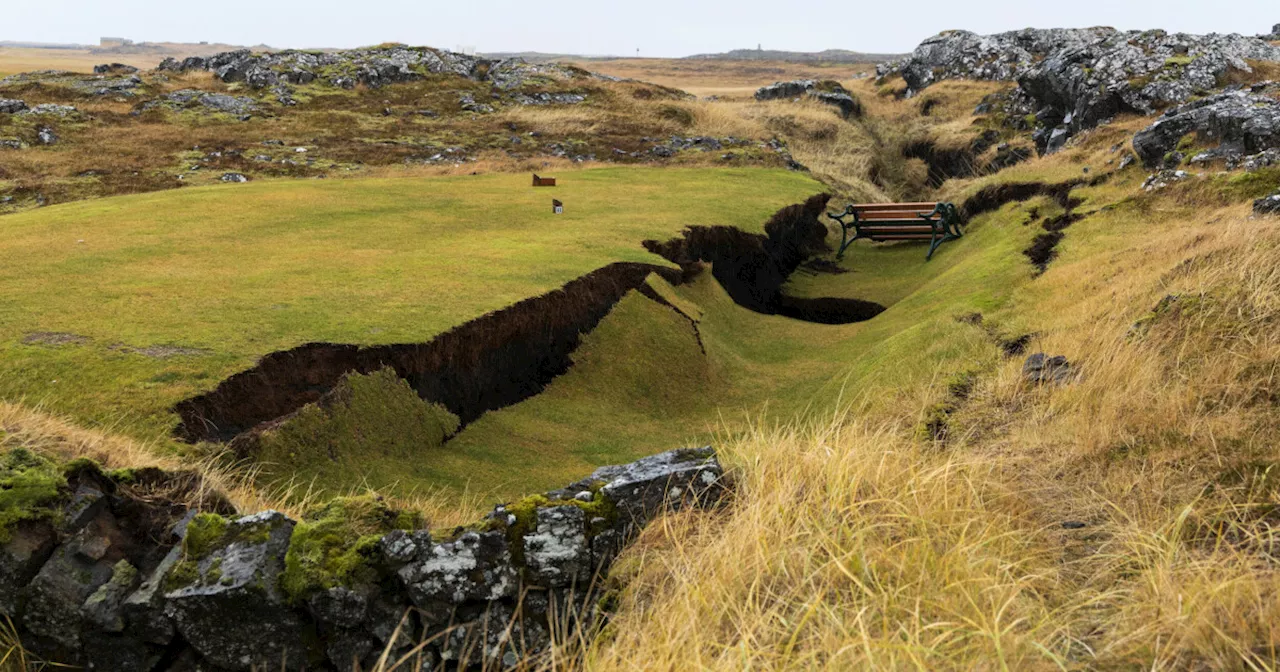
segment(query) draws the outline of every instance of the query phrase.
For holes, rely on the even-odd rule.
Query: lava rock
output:
[[[111,63],[109,64],[101,64],[94,66],[93,73],[97,75],[116,74],[134,74],[138,72],[138,68],[124,64],[118,63]]]
[[[585,512],[581,507],[570,505],[539,508],[536,513],[536,526],[534,530],[526,534],[523,540],[525,561],[530,571],[539,582],[552,587],[562,587],[577,584],[582,585],[590,579],[595,568],[591,566],[591,557],[587,543]]]
[[[1149,176],[1144,182],[1142,186],[1143,190],[1148,192],[1161,190],[1178,182],[1184,181],[1190,178],[1190,174],[1184,171],[1175,169],[1165,169]]]
[[[54,145],[59,139],[56,133],[50,128],[46,127],[42,127],[37,132],[37,141],[43,145]]]
[[[1147,167],[1154,167],[1164,160],[1165,156],[1173,152],[1183,137],[1195,132],[1198,137],[1215,139],[1220,145],[1209,155],[1213,158],[1241,159],[1247,154],[1255,154],[1280,147],[1280,102],[1267,96],[1241,91],[1231,91],[1214,95],[1198,101],[1169,110],[1152,125],[1136,134],[1132,143],[1135,150]]]
[[[401,568],[397,574],[415,605],[429,613],[443,604],[456,604],[472,600],[493,600],[513,596],[517,586],[517,575],[512,563],[505,534],[498,532],[479,532],[469,531],[459,536],[456,540],[433,545],[412,562]]]
[[[1061,141],[1051,146],[1055,129],[1064,129],[1067,137],[1106,122],[1121,113],[1152,114],[1160,108],[1187,101],[1218,86],[1220,79],[1231,71],[1251,72],[1250,60],[1280,61],[1280,48],[1258,39],[1236,35],[1204,35],[1170,34],[1163,31],[1122,32],[1109,28],[1027,30],[983,36],[965,31],[948,31],[926,40],[908,58],[878,67],[879,76],[901,75],[913,94],[940,80],[956,78],[1014,81],[1036,103],[1038,125],[1047,130],[1039,136],[1039,148],[1045,152],[1061,146]]]
[[[1023,378],[1030,383],[1037,385],[1041,385],[1049,383],[1062,384],[1070,382],[1074,374],[1073,368],[1065,356],[1058,355],[1050,357],[1043,353],[1037,353],[1028,357],[1024,363],[1023,370]]]
[[[245,183],[250,181],[248,177],[241,173],[233,172],[223,173],[219,181],[231,183]]]
[[[25,588],[40,570],[56,546],[56,533],[50,524],[39,521],[23,521],[10,530],[9,537],[0,548],[0,613],[13,615],[18,613],[20,596]]]
[[[794,80],[785,82],[779,82],[759,88],[753,96],[759,101],[793,99],[805,97],[837,107],[845,119],[861,114],[861,105],[850,93],[836,82],[818,82],[814,80]]]
[[[583,75],[582,71],[556,64],[528,64],[523,59],[513,58],[496,61],[463,54],[423,47],[390,46],[328,53],[316,53],[291,50],[256,54],[246,50],[227,52],[206,58],[192,57],[180,62],[170,57],[160,64],[160,69],[174,72],[211,71],[224,82],[243,82],[255,89],[267,88],[283,82],[298,85],[321,81],[331,86],[348,89],[360,85],[376,88],[396,83],[420,80],[429,74],[453,75],[479,81],[489,81],[502,90],[518,89],[532,79],[572,79]],[[331,76],[334,71],[344,73]]]
[[[785,82],[779,82],[759,88],[754,95],[755,99],[759,101],[786,99],[793,99],[804,95],[817,86],[816,80],[794,80]]]
[[[1280,191],[1269,196],[1256,200],[1253,205],[1253,210],[1255,214],[1259,215],[1280,216]]]
[[[248,671],[256,666],[300,670],[308,664],[304,625],[301,616],[289,607],[278,585],[278,578],[284,567],[284,559],[295,523],[279,512],[268,511],[230,521],[206,557],[184,561],[195,564],[192,583],[175,586],[164,594],[167,615],[171,617],[182,636],[200,655],[215,665],[229,670]]]
[[[23,111],[28,109],[27,105],[23,100],[13,99],[8,99],[0,98],[0,114],[11,114]]]

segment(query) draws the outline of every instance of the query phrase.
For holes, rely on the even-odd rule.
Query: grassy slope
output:
[[[642,656],[648,669],[1276,669],[1278,646],[1275,555],[1276,400],[1279,231],[1271,220],[1250,220],[1244,187],[1258,179],[1207,177],[1157,195],[1141,194],[1143,171],[1133,167],[1103,185],[1078,189],[1085,218],[1070,227],[1047,274],[1035,276],[1020,251],[1040,227],[1027,225],[1031,208],[1054,212],[1041,198],[977,217],[964,241],[949,245],[910,282],[888,281],[878,273],[881,262],[911,263],[911,250],[858,247],[849,257],[855,274],[796,279],[792,291],[817,297],[835,285],[868,287],[867,297],[900,301],[824,354],[833,357],[831,395],[847,382],[845,402],[727,434],[717,443],[741,477],[731,512],[682,515],[648,531],[614,575],[630,585],[610,632],[592,651],[590,669],[631,669]],[[1037,179],[1055,182],[1113,162],[1114,127],[1086,136],[1078,148],[1021,166],[1004,175],[948,185],[955,196],[997,180]],[[1071,386],[1035,388],[1022,382],[1022,358],[1005,359],[986,330],[955,319],[976,310],[998,336],[1037,333],[1030,350],[1066,354],[1083,376]],[[940,402],[948,404],[946,443],[925,440],[916,428]],[[946,383],[959,371],[974,374],[962,399]],[[1151,308],[1169,293],[1181,296],[1173,311],[1154,315]]]
[[[386,343],[423,341],[463,321],[557,287],[577,276],[616,260],[664,263],[638,245],[645,238],[671,236],[687,224],[729,224],[757,230],[774,210],[821,189],[805,176],[784,171],[607,169],[560,174],[560,188],[533,190],[526,175],[490,175],[432,179],[266,182],[141,195],[71,204],[5,217],[0,239],[6,261],[0,273],[0,398],[45,404],[49,409],[145,438],[163,437],[175,419],[164,410],[176,401],[208,388],[269,352],[311,341]],[[120,350],[119,344],[135,348],[160,345],[199,349],[205,354],[160,359]],[[66,332],[92,339],[80,345],[32,345],[21,342],[32,332]],[[564,216],[551,215],[552,196],[567,203]]]

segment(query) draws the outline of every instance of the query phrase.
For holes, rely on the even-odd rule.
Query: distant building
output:
[[[115,37],[100,37],[100,47],[107,48],[115,47],[130,46],[134,44],[133,41],[128,39]]]

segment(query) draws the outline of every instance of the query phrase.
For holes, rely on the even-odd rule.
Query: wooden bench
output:
[[[533,174],[533,187],[556,187],[556,178],[552,177],[541,177],[537,174]]]
[[[832,214],[828,212],[828,217],[839,223],[842,229],[842,241],[836,258],[841,260],[845,251],[856,239],[867,239],[873,241],[927,240],[931,243],[925,260],[931,259],[932,255],[941,244],[962,236],[957,208],[949,203],[893,203],[889,204],[849,204],[842,213]],[[855,233],[849,236],[850,229]]]

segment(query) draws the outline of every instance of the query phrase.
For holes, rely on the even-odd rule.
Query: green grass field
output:
[[[174,402],[215,386],[222,378],[251,366],[261,355],[314,340],[368,344],[423,341],[462,322],[558,287],[571,279],[614,261],[667,263],[640,247],[642,239],[670,237],[689,224],[728,224],[758,231],[773,211],[822,190],[820,185],[797,172],[748,170],[652,170],[632,168],[563,173],[556,189],[532,189],[527,175],[496,174],[447,178],[260,182],[80,202],[6,217],[0,231],[0,398],[38,404],[92,425],[108,426],[145,439],[164,439],[176,419],[165,410]],[[566,202],[564,215],[552,215],[551,198]]]
[[[533,189],[522,174],[446,178],[254,183],[89,201],[7,217],[3,231],[5,255],[17,262],[0,269],[0,397],[41,405],[60,414],[164,444],[176,418],[166,410],[176,401],[206,390],[268,353],[314,340],[369,344],[423,341],[459,323],[545,291],[612,261],[664,262],[638,245],[642,239],[670,237],[689,224],[727,224],[758,232],[773,210],[821,190],[804,175],[780,171],[603,169],[561,174],[557,189]],[[979,223],[964,240],[948,245],[928,264],[920,245],[856,245],[843,263],[849,274],[796,274],[786,291],[795,295],[866,298],[891,307],[872,323],[828,327],[757,314],[736,306],[708,275],[684,287],[659,289],[697,317],[706,355],[702,354],[688,318],[633,293],[625,298],[574,354],[575,367],[535,398],[481,417],[448,444],[425,455],[343,456],[337,461],[287,460],[267,466],[269,475],[335,491],[363,485],[401,493],[439,488],[498,500],[557,485],[595,468],[678,446],[709,441],[717,430],[734,431],[744,413],[766,412],[779,418],[831,410],[861,387],[860,377],[884,374],[886,361],[924,375],[940,362],[995,356],[977,331],[950,320],[951,313],[997,307],[1028,270],[1017,252],[1033,232]],[[566,203],[565,215],[551,214],[552,195]]]

